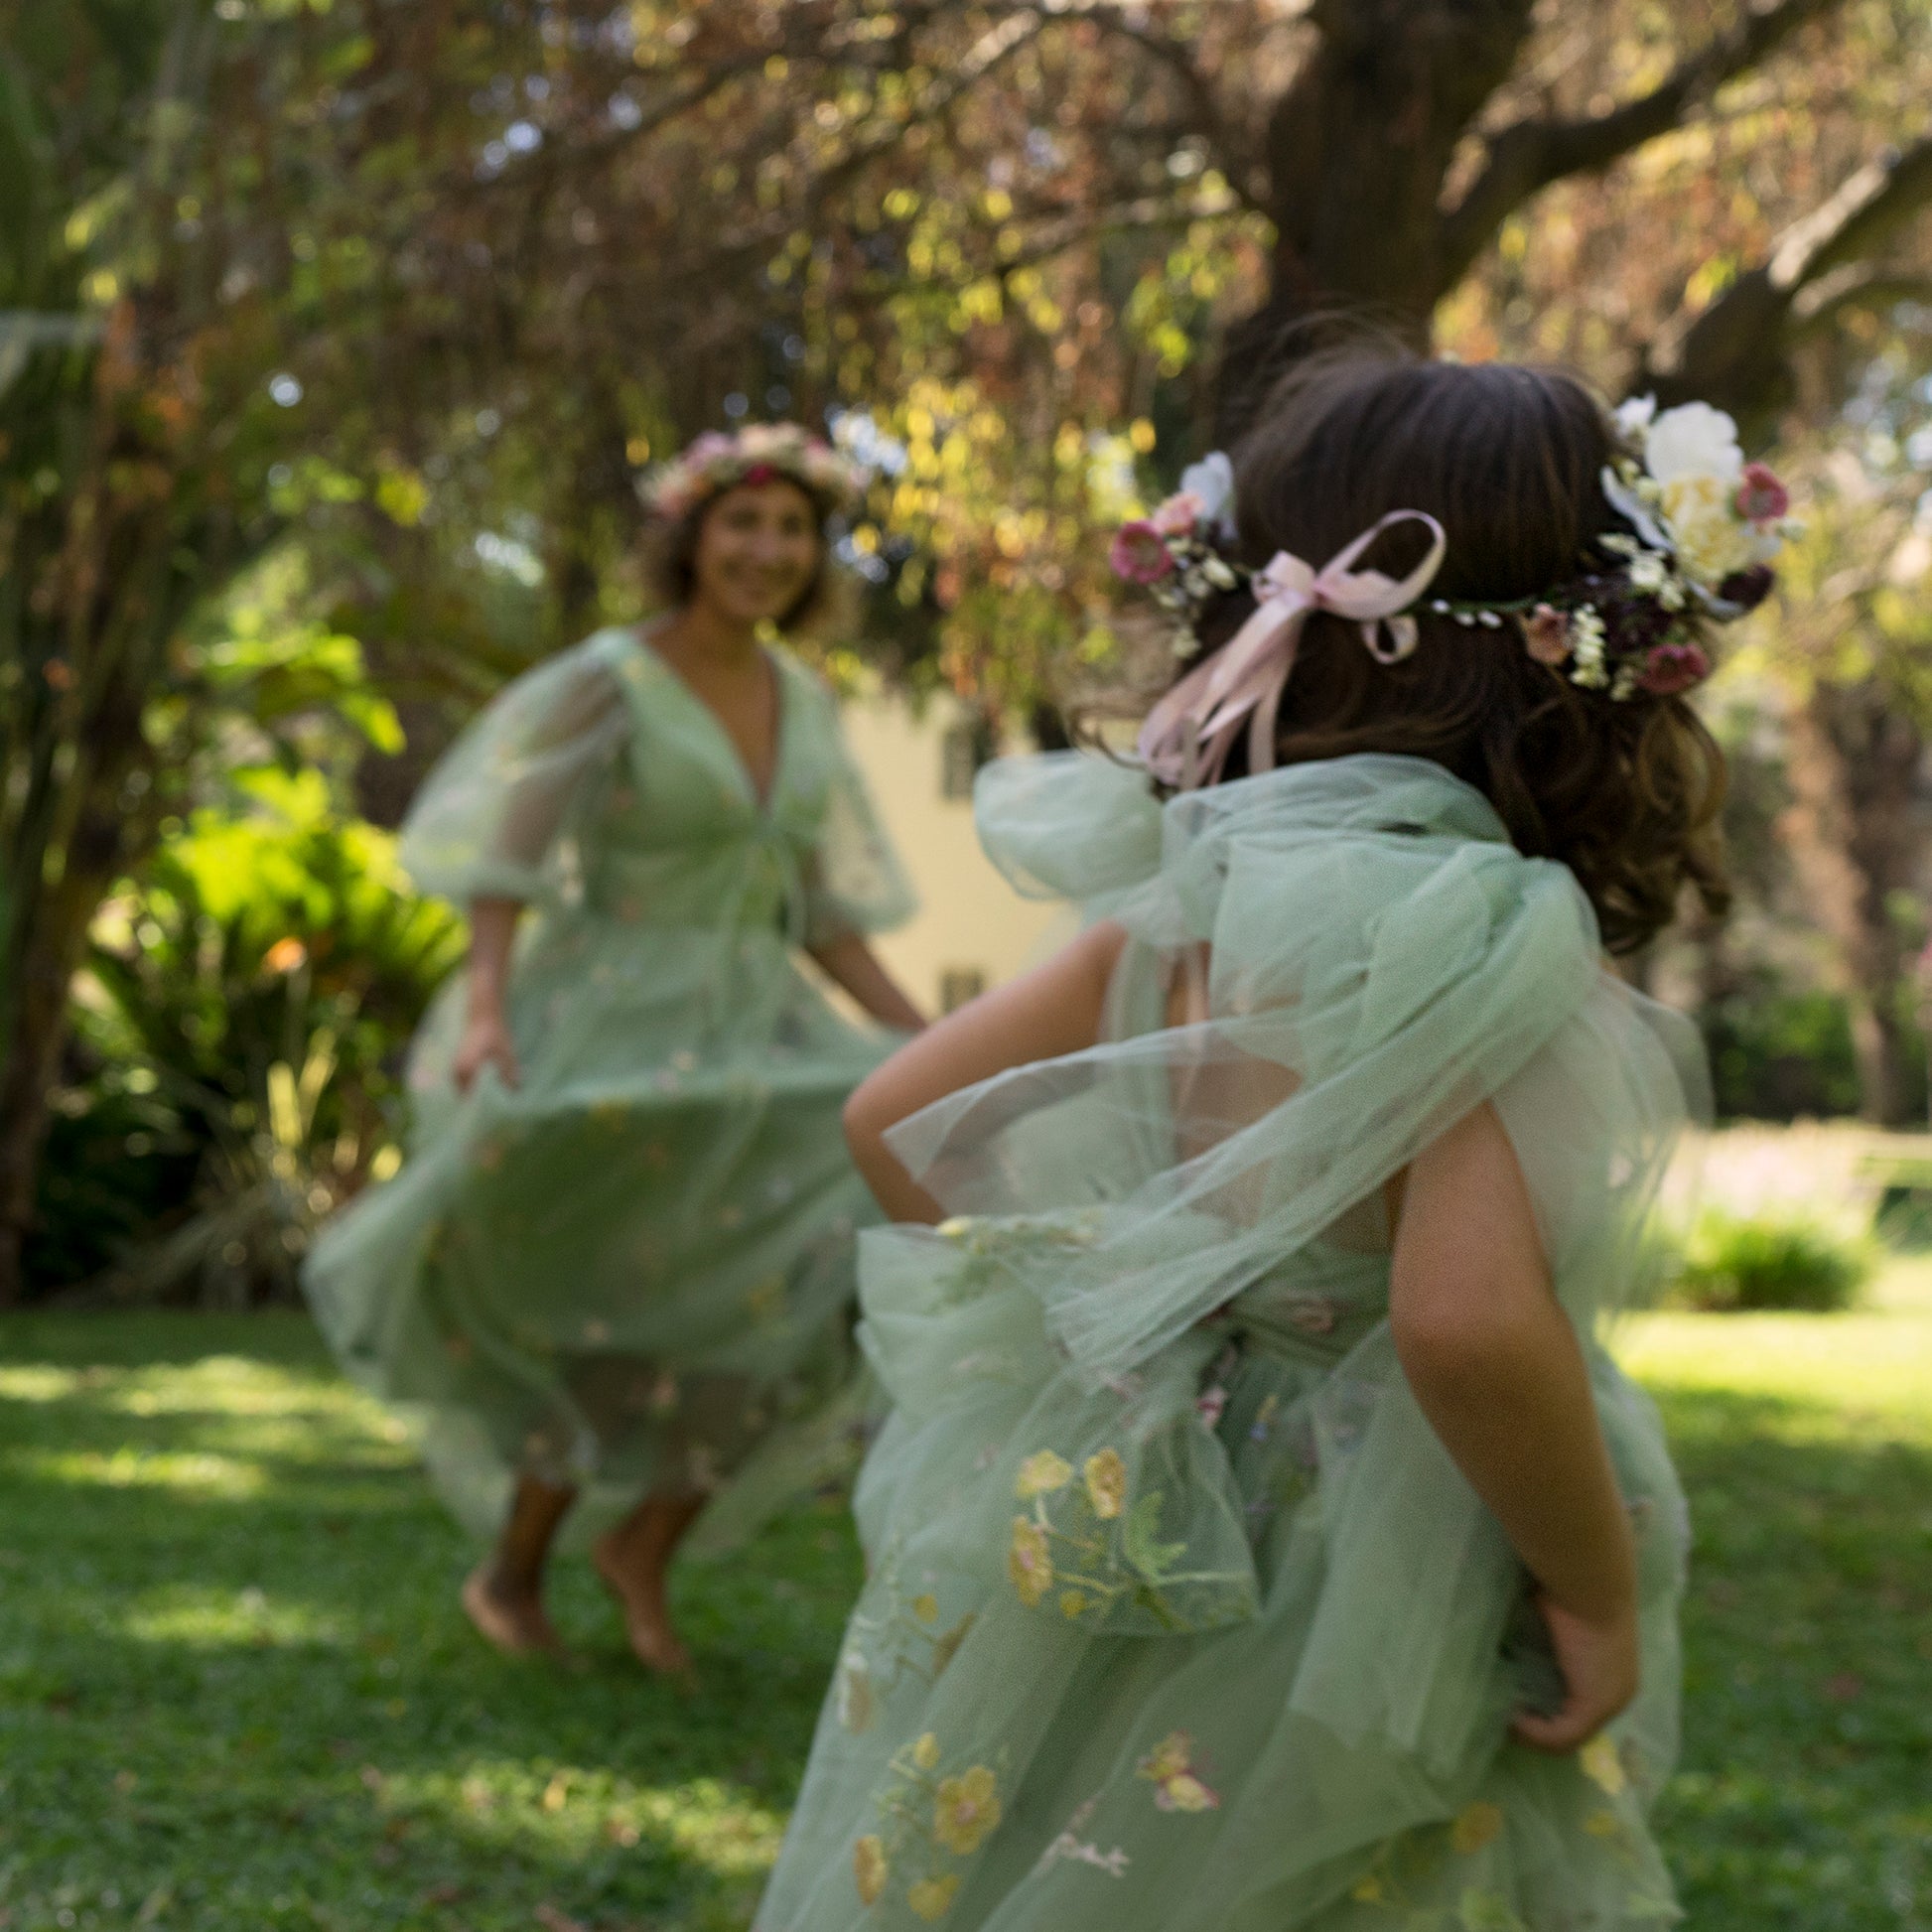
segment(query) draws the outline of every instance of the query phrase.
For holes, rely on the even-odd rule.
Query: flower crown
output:
[[[1613,415],[1621,447],[1602,473],[1604,494],[1632,528],[1593,537],[1576,575],[1530,598],[1492,601],[1421,597],[1378,619],[1413,629],[1413,614],[1424,612],[1490,629],[1514,622],[1531,657],[1615,701],[1683,692],[1707,679],[1713,666],[1697,634],[1699,618],[1732,621],[1760,604],[1774,582],[1771,565],[1783,541],[1794,532],[1786,489],[1766,465],[1744,462],[1730,416],[1699,401],[1658,414],[1651,396],[1625,402]],[[1146,588],[1176,620],[1175,654],[1190,655],[1199,647],[1193,624],[1209,597],[1246,582],[1259,592],[1265,575],[1223,554],[1233,534],[1233,476],[1228,457],[1218,452],[1183,473],[1180,489],[1146,517],[1122,525],[1109,553],[1117,576]]]
[[[709,498],[741,484],[758,485],[780,478],[797,483],[836,508],[850,508],[861,498],[870,475],[820,438],[792,423],[751,424],[735,432],[710,431],[699,436],[674,460],[654,467],[642,480],[639,490],[650,510],[671,521],[681,518]]]

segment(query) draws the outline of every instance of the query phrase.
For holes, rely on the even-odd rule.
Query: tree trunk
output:
[[[1818,684],[1791,721],[1788,773],[1796,796],[1785,823],[1796,867],[1819,925],[1834,942],[1841,962],[1841,986],[1849,1005],[1863,1119],[1894,1127],[1905,1121],[1912,1075],[1905,1027],[1911,965],[1907,936],[1895,911],[1897,897],[1911,889],[1921,838],[1916,781],[1925,746],[1920,730],[1877,680],[1851,685]]]
[[[1223,441],[1236,437],[1274,377],[1315,336],[1306,333],[1311,319],[1342,317],[1380,322],[1420,344],[1427,341],[1433,309],[1460,271],[1443,259],[1442,189],[1457,145],[1514,66],[1531,24],[1532,0],[1323,0],[1312,9],[1320,44],[1269,116],[1266,141],[1269,212],[1277,231],[1269,297],[1261,309],[1231,330],[1226,343],[1217,415]]]

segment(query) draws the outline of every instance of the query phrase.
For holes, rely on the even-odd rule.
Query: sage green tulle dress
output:
[[[717,1492],[699,1532],[720,1539],[818,1474],[840,1452],[859,1361],[851,1339],[854,1229],[875,1213],[843,1147],[842,1102],[899,1036],[839,1018],[798,966],[798,948],[895,924],[912,909],[906,884],[842,742],[832,695],[803,664],[777,651],[779,742],[768,797],[760,802],[721,722],[638,633],[612,628],[549,661],[510,686],[458,742],[430,778],[403,831],[402,859],[420,887],[460,901],[500,895],[528,901],[506,995],[522,1083],[512,1091],[487,1069],[463,1099],[449,1080],[467,999],[462,975],[441,992],[411,1050],[414,1135],[400,1175],[360,1197],[322,1232],[304,1276],[319,1321],[351,1376],[419,1421],[431,1475],[459,1515],[481,1533],[496,1529],[519,1471],[586,1487],[579,1527],[595,1527],[658,1480],[691,1481]]]
[[[1486,800],[1428,761],[1375,755],[1286,768],[1157,803],[1133,771],[1076,754],[988,767],[978,801],[985,846],[1022,889],[1067,895],[1128,929],[1100,1045],[954,1093],[896,1129],[895,1150],[956,1219],[861,1237],[862,1339],[896,1406],[862,1472],[856,1507],[869,1565],[758,1932],[943,1927],[1008,1932],[1633,1932],[1678,1916],[1644,1818],[1675,1751],[1685,1510],[1653,1409],[1589,1338],[1591,1381],[1640,1546],[1644,1684],[1638,1703],[1582,1755],[1550,1759],[1505,1740],[1513,1706],[1550,1702],[1556,1679],[1517,1558],[1417,1409],[1390,1344],[1384,1182],[1467,1109],[1494,1102],[1526,1173],[1560,1297],[1583,1334],[1630,1283],[1639,1220],[1702,1075],[1694,1035],[1603,969],[1592,911],[1567,869],[1518,856]],[[1201,1019],[1167,1025],[1175,976]]]

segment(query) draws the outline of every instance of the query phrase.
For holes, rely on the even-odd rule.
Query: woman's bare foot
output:
[[[667,1677],[689,1680],[693,1677],[693,1659],[670,1621],[662,1561],[654,1563],[635,1537],[625,1537],[621,1526],[596,1542],[592,1555],[596,1570],[622,1608],[627,1639],[634,1654],[651,1671]]]
[[[509,1655],[543,1654],[562,1656],[565,1648],[535,1591],[505,1588],[492,1563],[485,1561],[468,1576],[461,1590],[462,1605],[476,1629],[497,1649]]]

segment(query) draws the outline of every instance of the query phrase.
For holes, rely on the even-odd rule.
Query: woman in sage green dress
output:
[[[1602,957],[1648,939],[1688,884],[1715,897],[1722,756],[1679,694],[1707,668],[1710,625],[1761,597],[1783,492],[1745,469],[1718,412],[1606,416],[1577,382],[1541,371],[1393,362],[1355,354],[1311,361],[1276,398],[1242,449],[1231,557],[1216,466],[1116,544],[1116,566],[1222,632],[1149,716],[1139,768],[1077,753],[987,767],[976,800],[984,845],[1018,887],[1081,904],[1090,923],[1059,957],[933,1026],[858,1089],[846,1115],[857,1161],[897,1225],[861,1237],[862,1337],[894,1405],[855,1499],[869,1566],[757,1932],[1639,1932],[1679,1916],[1646,1817],[1675,1753],[1685,1510],[1655,1412],[1599,1346],[1593,1318],[1632,1289],[1646,1204],[1704,1075],[1692,1027],[1631,992]]]
[[[471,965],[439,998],[411,1053],[414,1134],[405,1168],[324,1230],[305,1275],[319,1320],[351,1375],[421,1421],[427,1465],[461,1517],[496,1542],[462,1592],[473,1622],[504,1649],[555,1648],[540,1589],[550,1543],[573,1504],[601,1535],[593,1560],[623,1605],[632,1648],[654,1669],[689,1667],[664,1603],[665,1565],[701,1514],[720,1536],[823,1472],[849,1429],[858,1362],[849,1338],[854,1227],[871,1211],[838,1133],[843,1100],[918,1016],[878,964],[864,937],[908,915],[910,894],[841,738],[833,697],[812,672],[760,634],[804,621],[826,598],[825,518],[852,479],[834,451],[781,425],[703,439],[655,482],[667,615],[644,627],[606,629],[519,679],[462,737],[430,778],[403,831],[402,859],[419,885],[469,905]],[[865,1030],[838,1016],[795,961],[802,950],[882,1026]]]

